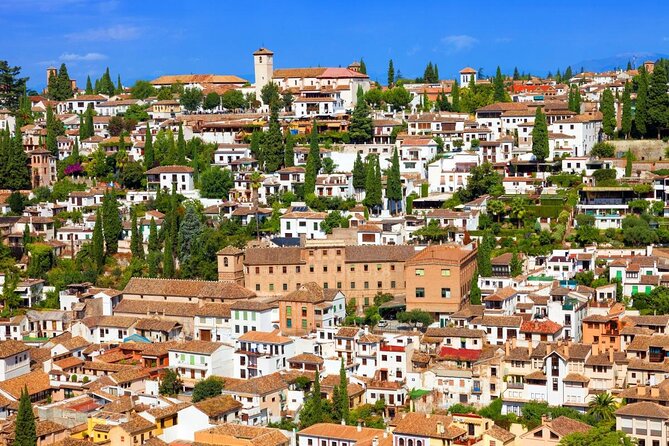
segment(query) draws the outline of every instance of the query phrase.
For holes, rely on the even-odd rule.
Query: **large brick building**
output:
[[[325,289],[339,289],[349,298],[356,298],[360,306],[370,302],[378,292],[395,294],[404,293],[405,287],[404,266],[406,261],[415,254],[415,247],[406,245],[386,246],[347,246],[340,242],[329,241],[309,242],[305,247],[266,248],[248,248],[245,252],[229,250],[221,250],[218,255],[219,280],[234,280],[260,296],[284,295],[298,289],[303,284],[314,282]]]
[[[420,309],[435,314],[456,312],[468,298],[472,278],[476,269],[476,257],[477,249],[473,243],[464,247],[457,245],[433,245],[429,246],[408,260],[405,267],[406,297],[407,311],[414,309]]]

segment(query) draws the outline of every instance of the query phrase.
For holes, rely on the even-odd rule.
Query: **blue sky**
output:
[[[496,1],[458,2],[432,1],[341,1],[322,3],[315,1],[275,1],[238,2],[233,1],[69,0],[0,0],[1,58],[23,67],[24,74],[30,76],[29,86],[40,90],[45,84],[44,69],[49,65],[67,64],[71,76],[83,85],[87,75],[97,78],[108,65],[114,78],[120,73],[125,84],[166,74],[199,73],[235,74],[253,81],[252,52],[262,45],[275,51],[275,68],[315,66],[344,66],[364,56],[371,78],[385,83],[388,59],[392,58],[405,77],[420,76],[428,61],[438,63],[441,78],[452,78],[464,66],[483,67],[485,73],[492,74],[498,64],[509,74],[516,65],[522,71],[544,74],[548,71],[587,61],[586,65],[625,63],[632,53],[640,61],[650,55],[669,54],[669,1],[626,2],[611,0],[606,2],[582,1],[575,3]]]

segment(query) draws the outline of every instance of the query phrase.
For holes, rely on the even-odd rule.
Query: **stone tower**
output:
[[[232,246],[229,246],[224,248],[217,253],[218,267],[218,280],[220,281],[233,282],[241,286],[244,286],[244,265],[243,267],[244,252],[241,250]]]
[[[262,88],[272,80],[273,72],[273,52],[265,48],[260,48],[253,53],[254,59],[255,81],[255,91],[257,100],[261,101],[261,95],[260,95]]]

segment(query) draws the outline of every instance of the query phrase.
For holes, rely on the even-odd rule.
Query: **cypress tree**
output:
[[[263,163],[265,171],[270,172],[274,172],[280,169],[285,157],[281,127],[278,118],[278,114],[279,108],[278,104],[274,103],[270,105],[270,118],[268,131],[264,137],[262,148],[263,156]]]
[[[131,251],[133,258],[144,259],[144,252],[142,236],[138,225],[137,212],[134,207],[131,212],[132,212],[131,233]]]
[[[367,74],[367,70],[366,65],[363,59],[364,58],[361,58],[359,64],[360,62],[360,73],[365,74]]]
[[[175,271],[175,267],[174,256],[172,248],[172,242],[170,234],[168,233],[165,238],[164,242],[163,257],[163,278],[169,279],[174,278]]]
[[[395,81],[395,72],[394,68],[393,61],[391,58],[389,61],[387,75],[387,86],[390,88],[394,85]]]
[[[358,152],[356,159],[354,163],[352,174],[353,178],[353,185],[355,190],[360,190],[365,188],[366,176],[366,167],[364,162],[361,157],[360,153]]]
[[[424,71],[423,79],[425,83],[431,83],[434,75],[432,63],[430,62],[429,62]]]
[[[155,167],[155,154],[153,146],[153,139],[150,126],[147,121],[146,128],[146,134],[144,150],[144,164],[145,170],[149,170]]]
[[[615,111],[614,98],[611,90],[607,88],[603,93],[600,100],[600,110],[603,116],[603,120],[602,125],[603,131],[609,138],[613,137],[615,131],[616,125],[616,116]]]
[[[177,141],[177,164],[182,165],[186,165],[186,159],[185,155],[186,151],[186,145],[183,132],[182,123],[180,123],[179,126]]]
[[[657,137],[659,140],[661,136],[661,130],[669,127],[669,96],[667,93],[667,73],[665,69],[664,63],[656,63],[653,72],[650,76],[648,86],[647,104],[648,120],[648,127],[656,131]]]
[[[513,80],[520,80],[520,74],[517,67],[514,67],[513,78]]]
[[[286,133],[285,140],[284,163],[284,167],[294,167],[294,150],[295,142],[294,138],[290,130]]]
[[[66,65],[63,63],[58,71],[58,74],[49,79],[49,95],[55,100],[62,101],[71,97],[72,97],[72,89],[71,82]]]
[[[510,273],[511,277],[515,277],[523,273],[522,272],[523,263],[519,256],[518,252],[515,248],[512,255],[512,258],[510,264]]]
[[[321,422],[323,418],[322,406],[322,402],[320,376],[318,368],[315,373],[314,381],[314,385],[312,393],[313,403],[313,417],[317,423]]]
[[[461,112],[460,101],[459,86],[457,81],[454,81],[451,92],[451,107],[454,112]]]
[[[378,156],[371,155],[368,159],[367,167],[366,171],[367,175],[365,185],[365,198],[363,202],[375,215],[378,209],[382,204],[381,177]]]
[[[532,152],[538,162],[542,162],[546,160],[550,154],[549,150],[548,131],[546,119],[541,107],[537,107],[535,116],[534,125],[532,132]]]
[[[626,156],[625,176],[628,177],[628,178],[632,176],[633,164],[633,157],[632,152],[628,149]]]
[[[434,67],[434,82],[437,83],[439,82],[440,78],[439,73],[438,66],[435,62]]]
[[[347,376],[344,362],[344,358],[342,356],[341,360],[340,371],[339,394],[339,401],[340,405],[339,410],[341,417],[345,422],[348,420],[349,414],[350,405],[347,386],[348,384]]]
[[[253,157],[259,163],[257,164],[262,165],[262,160],[261,145],[260,147],[261,141],[261,132],[257,130],[253,130],[251,137],[250,146],[250,151]]]
[[[84,118],[84,114],[80,114],[79,117],[79,139],[83,141],[85,139],[84,137],[86,129],[85,130]]]
[[[481,305],[481,291],[478,285],[478,280],[479,274],[477,269],[471,279],[470,287],[469,300],[472,305]]]
[[[493,80],[493,102],[506,102],[506,94],[504,86],[504,79],[502,75],[500,67],[498,65],[496,72],[496,74]]]
[[[492,250],[494,247],[494,240],[493,236],[489,231],[485,231],[481,242],[477,252],[477,261],[478,273],[483,277],[492,277],[492,267],[491,260]]]
[[[87,78],[85,90],[85,94],[89,95],[93,94],[93,87],[91,81],[90,76],[87,76]]]
[[[569,81],[573,76],[573,74],[571,66],[568,66],[564,73],[564,76],[563,76],[566,81]]]
[[[37,438],[35,418],[27,387],[23,388],[21,393],[15,426],[15,438],[13,444],[15,446],[35,446],[37,443]]]
[[[173,133],[169,128],[165,133],[165,137],[167,146],[166,154],[161,164],[164,166],[167,165],[172,165],[176,164],[178,155],[177,154],[176,146]]]
[[[89,104],[85,113],[84,114],[84,133],[80,132],[80,136],[81,134],[84,140],[85,139],[89,138],[94,135],[94,125],[93,112],[93,108],[91,104]]]
[[[117,94],[121,94],[123,91],[120,74],[119,74],[117,78],[117,84],[115,92]]]
[[[356,143],[363,143],[371,141],[373,134],[373,123],[368,104],[364,99],[364,94],[361,86],[359,86],[357,93],[357,101],[350,119],[349,134],[351,142]]]
[[[31,188],[31,174],[29,166],[29,162],[23,146],[21,130],[17,123],[13,138],[9,141],[8,154],[6,166],[5,187],[12,190],[25,190]]]
[[[634,122],[636,129],[642,137],[646,136],[648,129],[648,75],[643,66],[639,68],[638,87],[635,111]]]
[[[79,147],[79,143],[78,140],[75,139],[71,156],[75,161],[79,161],[80,155]]]
[[[47,132],[46,139],[46,149],[50,151],[53,156],[58,156],[57,136],[54,127],[54,123],[55,117],[52,109],[49,105],[46,112],[46,128]]]
[[[119,205],[117,200],[115,191],[113,189],[106,193],[103,199],[102,206],[103,232],[107,254],[115,254],[118,250],[118,241],[122,232],[122,223],[119,211]]]
[[[393,154],[391,167],[388,173],[387,182],[386,197],[388,200],[391,214],[401,211],[402,190],[400,174],[400,168],[398,152],[397,148],[395,148]]]
[[[622,100],[622,111],[621,126],[621,130],[624,135],[626,140],[628,138],[632,128],[632,115],[631,92],[631,83],[627,82],[625,85]]]
[[[180,262],[184,263],[188,261],[193,253],[196,244],[201,235],[203,230],[201,221],[195,206],[191,203],[186,205],[185,212],[179,229],[178,238],[178,257]]]
[[[158,277],[158,273],[160,266],[160,242],[158,236],[157,226],[153,217],[152,218],[150,224],[150,229],[148,243],[148,273],[149,277],[154,278]]]
[[[96,267],[98,274],[101,273],[104,267],[104,256],[105,258],[104,248],[103,225],[101,213],[99,209],[96,213],[96,218],[92,236],[91,256]]]
[[[307,159],[304,191],[305,197],[310,194],[313,194],[315,190],[316,179],[321,167],[320,152],[318,141],[318,133],[316,121],[313,121],[310,139],[310,147]]]

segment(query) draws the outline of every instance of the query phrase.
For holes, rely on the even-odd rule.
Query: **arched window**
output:
[[[403,438],[399,438],[399,446],[404,446],[405,444],[405,439]]]
[[[416,446],[423,446],[423,444],[422,440],[417,440],[416,442]]]
[[[409,439],[408,442],[408,446],[414,446],[414,444],[413,439]]]
[[[224,257],[224,267],[228,267],[229,262],[228,261],[228,257]]]

